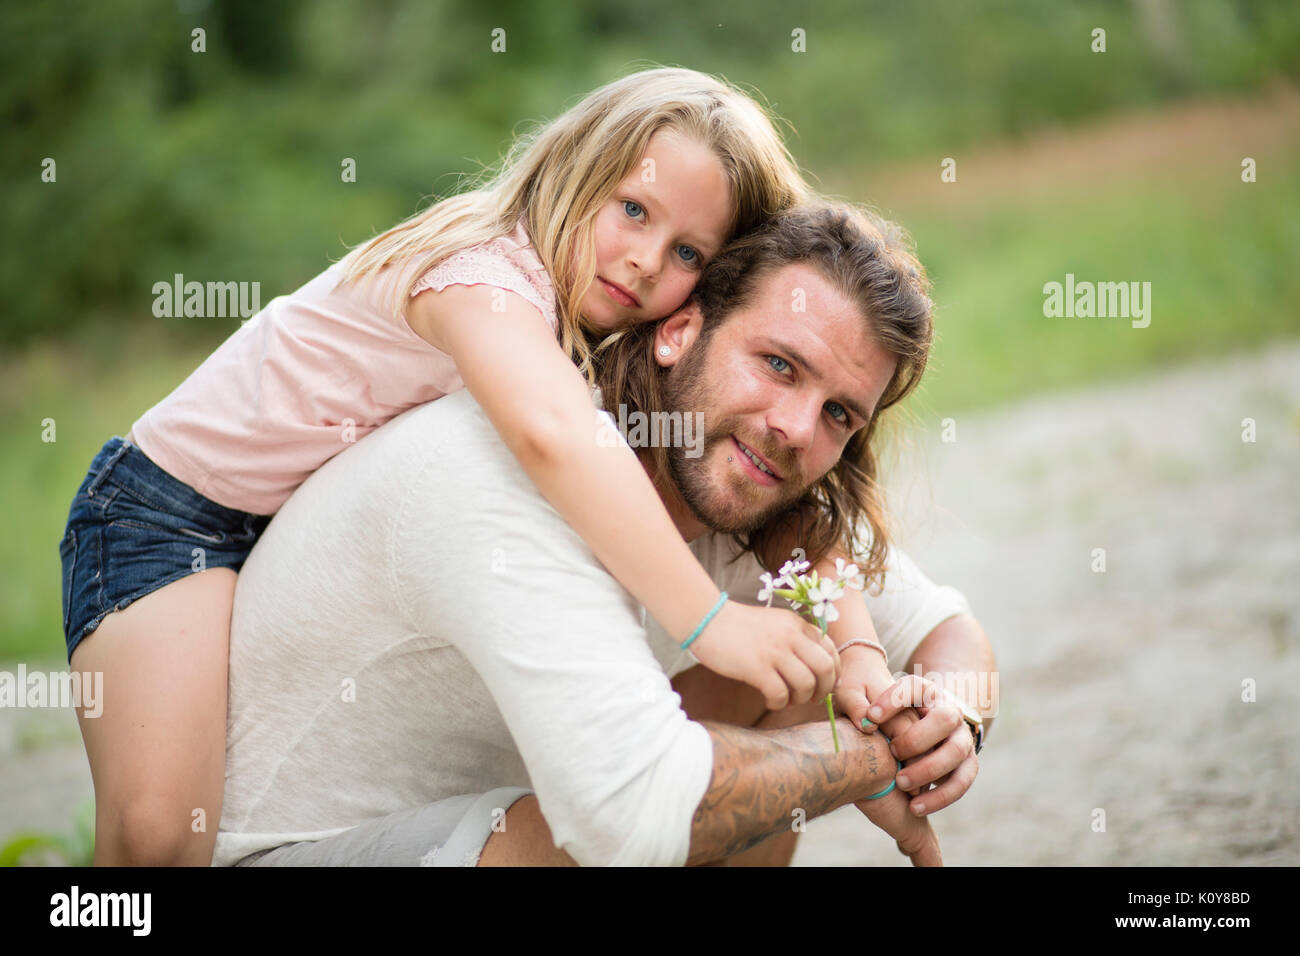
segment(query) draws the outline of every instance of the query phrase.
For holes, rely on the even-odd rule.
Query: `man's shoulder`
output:
[[[475,482],[491,475],[502,475],[499,462],[510,454],[486,414],[468,390],[462,388],[404,411],[337,455],[308,480],[314,483],[334,482],[329,471],[347,472],[350,479],[356,471],[370,472],[381,486],[372,488],[372,493],[387,489],[400,493],[412,474],[432,468],[450,477],[456,474],[471,476]],[[384,476],[394,474],[391,484]]]

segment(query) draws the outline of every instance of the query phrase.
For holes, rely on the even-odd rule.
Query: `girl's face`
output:
[[[732,199],[721,164],[709,148],[667,127],[653,134],[641,159],[593,219],[596,277],[581,301],[581,311],[593,325],[608,332],[639,322],[658,320],[676,311],[688,298],[705,264],[723,247],[732,213]]]

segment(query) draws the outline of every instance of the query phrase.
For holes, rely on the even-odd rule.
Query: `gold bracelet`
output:
[[[857,645],[865,646],[873,648],[879,651],[885,659],[886,667],[888,664],[888,654],[884,647],[879,643],[866,639],[859,638],[851,640],[837,648],[837,652],[841,653],[848,648]]]

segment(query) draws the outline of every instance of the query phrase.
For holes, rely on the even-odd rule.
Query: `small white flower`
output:
[[[861,590],[865,588],[865,577],[855,563],[845,564],[844,559],[836,557],[836,575],[846,586]]]
[[[814,598],[814,600],[831,601],[837,600],[843,596],[844,592],[843,588],[839,580],[831,579],[822,579],[814,590],[815,594],[811,591],[809,596]]]
[[[806,561],[787,561],[780,570],[780,575],[793,580],[794,575],[799,574],[811,567],[810,562]]]
[[[776,585],[772,578],[771,574],[766,572],[759,576],[764,587],[758,592],[757,599],[766,601],[766,606],[770,607],[774,589]]]
[[[838,619],[839,615],[837,610],[833,603],[828,600],[822,600],[812,605],[811,612],[815,618],[823,621],[828,624]]]

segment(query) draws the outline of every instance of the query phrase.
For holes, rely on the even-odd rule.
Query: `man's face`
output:
[[[705,346],[694,343],[701,316],[692,305],[663,324],[655,343],[657,360],[671,366],[663,384],[667,411],[704,412],[705,437],[702,455],[689,458],[682,447],[669,449],[671,474],[690,517],[713,531],[732,533],[756,530],[797,500],[835,465],[850,437],[868,422],[895,369],[896,360],[877,345],[858,309],[813,267],[801,263],[776,268],[759,280],[752,304],[731,313]],[[772,475],[753,463],[747,451],[756,454]],[[672,355],[659,358],[658,348],[668,343]],[[689,517],[678,510],[679,527]]]

